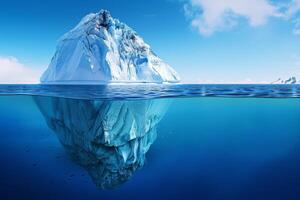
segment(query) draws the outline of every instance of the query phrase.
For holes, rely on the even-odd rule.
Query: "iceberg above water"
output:
[[[102,10],[98,13],[86,15],[77,26],[69,32],[64,35],[60,40],[55,54],[49,66],[40,79],[41,83],[48,84],[98,84],[131,82],[144,83],[165,83],[163,82],[174,83],[179,82],[179,77],[176,72],[153,52],[149,45],[145,43],[141,37],[132,29],[125,24],[112,17],[107,10]]]
[[[145,156],[151,146],[155,140],[157,135],[156,131],[157,125],[161,120],[165,114],[170,104],[170,99],[163,99],[132,101],[102,101],[78,100],[54,97],[45,97],[37,96],[33,98],[45,118],[49,127],[54,131],[67,152],[75,162],[87,170],[96,185],[101,188],[106,189],[115,188],[128,180],[136,170],[143,166],[145,161]]]
[[[276,81],[271,82],[271,84],[295,84],[299,83],[299,82],[296,77],[292,76],[293,77],[290,77],[287,79],[278,78]]]

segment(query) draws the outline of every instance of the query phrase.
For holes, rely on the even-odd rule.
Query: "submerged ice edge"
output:
[[[143,167],[145,163],[146,155],[151,146],[156,139],[157,133],[157,126],[164,116],[168,109],[172,101],[168,99],[158,100],[126,101],[109,101],[104,100],[100,101],[74,100],[54,97],[34,97],[33,99],[46,120],[48,127],[53,130],[68,154],[73,161],[84,168],[88,172],[96,186],[103,189],[113,189],[118,187],[131,178],[135,171]]]
[[[41,96],[58,97],[74,99],[103,100],[123,100],[167,98],[194,97],[217,97],[240,98],[300,98],[300,85],[186,85],[182,84],[172,85],[147,84],[143,85],[133,85],[129,84],[127,85],[0,85],[0,95],[20,95]]]

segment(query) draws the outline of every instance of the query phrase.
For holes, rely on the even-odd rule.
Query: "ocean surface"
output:
[[[133,199],[152,199],[255,200],[300,200],[300,85],[138,85],[124,86],[116,85],[102,86],[0,85],[0,199]]]

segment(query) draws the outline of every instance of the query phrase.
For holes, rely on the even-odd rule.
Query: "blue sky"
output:
[[[60,0],[46,0],[42,1],[34,0],[0,0],[0,82],[35,81],[48,64],[53,56],[59,37],[76,25],[82,17],[89,13],[98,11],[103,8],[109,10],[113,16],[126,23],[138,32],[157,54],[179,72],[184,82],[211,83],[256,83],[270,82],[280,77],[298,76],[300,79],[300,28],[300,20],[298,16],[300,9],[300,0],[280,0],[276,1],[260,0],[149,0],[78,0],[74,1]]]

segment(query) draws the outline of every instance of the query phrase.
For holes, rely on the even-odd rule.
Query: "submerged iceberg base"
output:
[[[104,189],[114,188],[125,182],[132,176],[133,172],[144,165],[145,159],[145,155],[156,138],[156,126],[163,117],[169,106],[170,100],[165,99],[136,101],[101,101],[79,100],[51,97],[34,97],[35,101],[45,118],[48,125],[56,134],[68,153],[75,162],[85,168],[88,172],[97,186]]]

